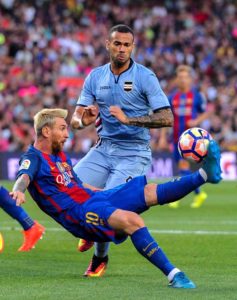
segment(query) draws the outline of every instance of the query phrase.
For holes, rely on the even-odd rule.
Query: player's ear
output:
[[[133,53],[136,45],[134,42],[132,45],[132,51]]]
[[[44,126],[42,129],[42,136],[44,137],[48,137],[50,133],[50,127],[48,126]]]
[[[108,40],[106,40],[106,45],[105,43],[106,47],[106,50],[109,51],[109,47],[110,41]]]

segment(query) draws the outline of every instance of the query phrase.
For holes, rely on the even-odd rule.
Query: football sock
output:
[[[200,168],[200,170],[193,173],[189,175],[177,178],[172,181],[162,184],[158,184],[157,189],[157,194],[158,204],[161,205],[179,200],[206,182],[206,178],[205,175],[206,175]]]
[[[180,170],[180,175],[183,176],[189,175],[192,174],[191,170],[187,169],[182,169],[184,170]],[[199,194],[200,192],[200,188],[199,187],[195,189],[194,192],[195,194]]]
[[[104,242],[106,243],[95,243],[95,251],[94,253],[96,257],[100,257],[102,258],[108,255],[109,248],[110,244],[109,242]]]
[[[153,264],[157,267],[167,276],[169,275],[171,271],[176,268],[170,263],[170,262],[163,251],[162,250],[158,245],[157,243],[150,234],[146,226],[137,230],[131,235],[131,239],[133,244],[139,253],[142,255]]]
[[[23,208],[16,206],[16,204],[15,200],[13,200],[9,194],[9,193],[4,187],[0,187],[0,207],[13,218],[17,220],[22,226],[24,230],[26,230],[30,228],[34,225],[34,221],[30,218]]]

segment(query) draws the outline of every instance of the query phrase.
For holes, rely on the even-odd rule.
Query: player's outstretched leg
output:
[[[182,198],[202,185],[207,182],[213,183],[215,184],[221,181],[220,154],[220,149],[217,143],[213,139],[209,144],[207,157],[206,157],[202,167],[197,171],[189,175],[174,179],[175,180],[162,184],[158,184],[157,189],[157,194],[158,204],[162,205],[176,201]]]
[[[194,283],[182,272],[171,263],[168,258],[164,252],[158,244],[150,234],[147,227],[142,227],[135,231],[131,236],[131,240],[133,244],[139,253],[143,256],[150,262],[162,271],[167,278],[169,282],[169,286],[175,288],[179,288],[192,289],[196,287]]]
[[[221,155],[220,152],[220,148],[216,141],[212,140],[209,143],[207,156],[204,161],[202,168],[205,172],[207,176],[207,182],[214,183],[214,184],[220,182],[222,178],[221,175],[222,171],[221,170],[220,163],[220,159]]]

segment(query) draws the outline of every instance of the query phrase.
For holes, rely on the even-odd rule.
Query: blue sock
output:
[[[182,198],[188,194],[193,191],[204,183],[206,183],[204,179],[199,172],[200,171],[197,171],[193,173],[192,174],[175,179],[172,181],[163,184],[159,184],[157,187],[157,194],[158,204],[161,205],[176,201]]]
[[[34,222],[28,215],[22,207],[16,206],[16,202],[13,200],[9,194],[9,193],[5,188],[0,186],[0,207],[13,218],[17,220],[22,226],[24,230],[26,230],[32,227],[34,223]]]
[[[131,241],[132,239],[133,244],[139,253],[142,255],[161,270],[166,276],[175,268],[170,262],[163,251],[162,250],[158,245],[157,243],[150,234],[147,228],[148,227],[143,227],[134,232],[131,236]]]
[[[189,175],[192,174],[191,170],[187,169],[182,169],[184,170],[180,170],[180,175],[183,176]],[[199,187],[195,189],[194,192],[195,194],[199,194],[200,192],[200,188]]]

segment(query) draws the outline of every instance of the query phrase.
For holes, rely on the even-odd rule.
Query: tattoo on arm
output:
[[[30,182],[30,179],[28,175],[26,174],[22,174],[16,181],[13,187],[13,191],[20,191],[24,193],[26,190]]]
[[[128,118],[128,125],[131,125],[141,127],[153,128],[172,127],[173,125],[173,116],[172,112],[170,108],[165,108],[167,109],[162,109],[157,112],[153,113],[154,114],[138,117],[136,117]]]

